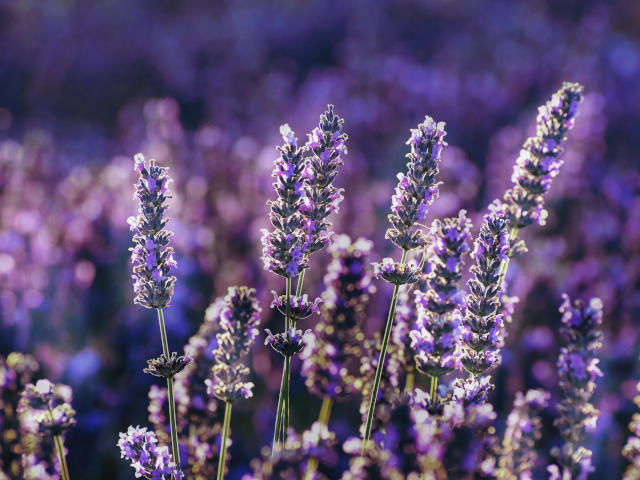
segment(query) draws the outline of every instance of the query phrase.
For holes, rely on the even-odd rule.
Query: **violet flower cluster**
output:
[[[457,217],[434,221],[431,228],[428,261],[430,265],[430,272],[427,276],[427,292],[415,291],[415,297],[417,320],[410,333],[412,347],[415,352],[415,361],[418,370],[436,379],[456,368],[462,315],[460,310],[464,305],[464,291],[459,288],[459,283],[462,277],[463,257],[464,253],[470,250],[469,244],[471,223],[462,209]]]
[[[304,185],[304,199],[300,209],[305,219],[304,228],[309,236],[308,243],[305,253],[310,254],[326,247],[330,242],[330,231],[331,225],[326,218],[333,212],[337,213],[339,204],[343,198],[342,194],[343,190],[336,188],[333,184],[339,166],[343,164],[342,156],[348,153],[345,143],[348,138],[347,134],[342,131],[344,120],[335,114],[333,105],[328,105],[327,110],[320,118],[318,127],[314,128],[309,136],[306,146],[311,155],[307,157],[307,165],[304,174],[306,181]]]
[[[573,127],[579,104],[583,97],[583,88],[580,84],[565,82],[546,104],[539,107],[536,128],[536,135],[527,139],[523,146],[514,168],[512,179],[514,186],[504,194],[504,204],[496,200],[493,207],[497,211],[504,213],[508,216],[512,228],[520,229],[534,223],[545,224],[547,213],[544,207],[543,195],[547,193],[563,162],[559,157],[562,152],[562,143],[566,138],[566,133]]]
[[[373,243],[363,238],[353,241],[346,235],[338,235],[328,249],[333,256],[324,278],[325,290],[322,296],[321,319],[316,325],[312,335],[307,335],[306,346],[301,356],[303,361],[301,372],[305,379],[305,383],[310,392],[322,398],[344,399],[356,394],[359,364],[359,359],[362,355],[361,344],[364,337],[362,329],[366,314],[366,306],[375,290],[371,282],[372,278],[367,266]]]
[[[168,186],[172,182],[167,172],[169,168],[157,166],[152,158],[147,167],[143,154],[135,155],[135,167],[139,174],[139,179],[135,186],[135,197],[139,202],[139,213],[137,217],[131,217],[127,220],[134,234],[133,239],[135,246],[130,249],[133,271],[135,302],[147,308],[164,308],[170,304],[176,278],[170,274],[177,266],[174,256],[173,248],[168,245],[173,233],[165,228],[169,219],[163,215],[168,207]]]
[[[564,442],[561,448],[555,447],[551,452],[559,464],[549,466],[550,479],[557,480],[568,478],[586,478],[587,474],[593,470],[591,463],[591,451],[581,445],[587,434],[595,430],[599,412],[590,401],[596,387],[595,379],[603,374],[598,366],[597,352],[602,347],[603,335],[598,328],[602,322],[603,306],[600,299],[592,298],[586,303],[580,300],[572,302],[567,294],[563,294],[563,302],[560,308],[562,315],[562,326],[560,331],[567,343],[561,350],[558,360],[558,369],[559,385],[563,396],[558,405],[559,416],[554,423],[559,429]]]
[[[213,352],[216,362],[212,369],[212,377],[205,381],[208,394],[226,402],[232,402],[240,398],[250,398],[253,394],[252,390],[254,386],[253,382],[246,381],[250,370],[241,361],[248,353],[258,333],[257,327],[260,322],[260,314],[261,310],[255,296],[255,290],[247,287],[230,287],[227,295],[224,299],[224,305],[221,309],[219,322],[220,330],[216,335],[217,347]]]
[[[309,266],[304,254],[309,246],[309,237],[304,229],[306,222],[301,210],[305,197],[304,185],[305,181],[304,173],[307,164],[305,159],[306,147],[299,147],[294,133],[286,123],[280,127],[280,132],[284,141],[284,145],[277,147],[280,155],[275,161],[272,176],[277,180],[273,183],[277,199],[266,202],[270,208],[269,218],[274,231],[262,230],[263,260],[265,269],[283,277],[293,278]]]
[[[516,393],[513,408],[507,419],[507,423],[500,450],[498,478],[509,480],[533,480],[532,470],[535,466],[538,455],[534,445],[541,439],[542,422],[538,413],[547,407],[550,395],[542,389],[528,390],[524,395],[520,392]]]
[[[640,480],[640,413],[637,412],[632,415],[632,420],[629,425],[629,429],[631,433],[624,446],[622,452],[623,456],[628,460],[629,465],[624,473],[623,480]],[[638,408],[640,405],[640,383],[638,383],[635,388],[639,394],[634,397],[634,402]]]
[[[462,339],[464,348],[461,357],[462,366],[474,376],[479,377],[486,373],[500,362],[501,335],[503,320],[499,295],[502,290],[500,282],[500,271],[502,262],[506,261],[509,249],[508,220],[504,215],[491,214],[486,216],[480,232],[474,243],[474,249],[471,255],[475,262],[470,269],[473,276],[468,283],[469,293],[465,296],[466,310],[463,319]]]
[[[121,452],[121,457],[131,461],[131,467],[134,469],[136,478],[144,478],[152,480],[170,480],[174,478],[181,478],[167,446],[158,446],[158,441],[154,432],[146,430],[146,428],[130,426],[126,432],[120,432],[119,437],[118,446]]]

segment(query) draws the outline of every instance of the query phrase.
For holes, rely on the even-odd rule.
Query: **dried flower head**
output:
[[[268,329],[264,330],[267,332],[267,336],[265,340],[265,345],[269,345],[276,351],[286,357],[290,357],[300,352],[305,347],[304,336],[312,331],[308,329],[304,332],[295,328],[291,328],[287,332],[274,334]]]
[[[421,272],[419,266],[413,263],[402,263],[394,261],[392,258],[387,257],[380,263],[373,263],[374,271],[375,276],[395,285],[400,285],[416,283],[419,280]]]
[[[171,356],[168,359],[164,354],[154,359],[147,360],[148,367],[143,370],[144,372],[157,377],[162,377],[166,378],[173,377],[178,373],[185,369],[187,365],[189,365],[191,361],[190,357],[180,356],[178,357],[176,352],[172,352]]]

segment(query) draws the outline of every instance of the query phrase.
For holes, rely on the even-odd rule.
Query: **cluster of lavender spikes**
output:
[[[280,128],[284,141],[273,171],[276,199],[269,202],[272,231],[262,231],[264,268],[286,278],[286,294],[275,293],[271,306],[284,314],[285,332],[268,335],[265,342],[285,357],[273,447],[254,468],[254,478],[285,477],[303,466],[309,478],[338,478],[320,465],[320,458],[330,457],[335,436],[326,428],[333,399],[348,397],[357,390],[370,397],[360,459],[354,459],[343,478],[398,478],[409,471],[412,479],[426,473],[438,478],[445,471],[466,478],[478,473],[509,478],[530,478],[535,458],[533,444],[541,433],[537,411],[546,407],[548,395],[540,390],[517,396],[501,449],[491,426],[496,414],[486,398],[492,384],[487,372],[499,363],[503,337],[503,283],[509,257],[519,249],[514,240],[518,229],[544,219],[542,197],[560,166],[560,144],[573,122],[581,96],[581,86],[567,83],[539,113],[537,135],[526,142],[513,175],[515,186],[504,195],[505,204],[493,204],[475,241],[468,295],[460,288],[464,265],[463,256],[469,249],[471,223],[462,209],[457,217],[433,221],[429,235],[423,234],[421,222],[439,192],[438,165],[444,145],[444,125],[428,117],[411,132],[406,176],[399,173],[386,235],[403,253],[399,263],[388,257],[373,267],[376,275],[395,286],[384,334],[369,342],[362,332],[363,311],[373,287],[365,265],[372,243],[361,239],[354,243],[346,236],[339,236],[331,251],[334,257],[325,279],[324,304],[301,293],[309,255],[331,244],[329,215],[337,210],[343,192],[332,184],[346,152],[342,121],[330,105],[304,147],[298,147],[294,133],[286,124]],[[559,365],[563,394],[558,424],[566,445],[552,452],[560,464],[548,467],[553,477],[589,471],[587,451],[578,445],[584,431],[594,424],[596,415],[589,402],[598,368],[594,355],[602,336],[592,331],[602,315],[599,301],[571,304],[567,297],[563,306],[563,333],[570,343],[561,353]],[[248,369],[241,361],[255,340],[260,311],[253,289],[238,287],[215,305],[216,325],[193,348],[194,358],[202,361],[206,349],[213,346],[211,378],[204,380],[208,394],[226,403],[217,478],[224,478],[232,401],[251,396],[253,384],[247,381]],[[168,175],[151,160],[148,170],[141,155],[135,159],[141,178],[135,189],[141,204],[140,215],[131,221],[136,246],[132,249],[137,304],[158,309],[164,347],[167,343],[161,311],[170,301],[175,277],[168,277],[175,264],[164,217]],[[407,323],[393,348],[403,348],[409,336],[415,354],[412,361],[393,364],[413,368],[433,378],[429,396],[408,380],[405,394],[399,392],[399,368],[388,369],[382,397],[379,390],[401,285],[417,283],[414,317],[407,315]],[[173,462],[167,447],[158,447],[158,437],[144,428],[132,427],[119,440],[123,456],[132,460],[137,475],[156,478],[183,476],[178,462]],[[306,346],[302,369],[311,391],[324,399],[319,421],[299,439],[288,424],[290,359]],[[190,362],[188,357],[169,356],[167,347],[162,361],[150,362],[149,371],[171,379]],[[440,387],[440,403],[434,402],[438,379],[461,365],[472,375]],[[323,314],[313,336],[296,329],[296,323],[316,313]],[[409,251],[424,247],[420,264],[409,259]],[[368,443],[375,414],[379,429],[372,443]],[[172,408],[172,446],[177,445],[175,419]],[[161,408],[155,408],[156,425],[162,424]],[[193,410],[188,401],[178,400],[185,412]],[[375,367],[373,387],[364,384]],[[187,384],[177,396],[189,396]],[[292,293],[292,280],[298,276],[296,292]],[[372,350],[381,348],[377,363]],[[279,453],[276,447],[281,438],[284,449]],[[360,359],[350,366],[347,356]],[[350,371],[360,363],[359,375]],[[203,401],[200,410],[210,409]]]
[[[456,368],[462,314],[460,308],[464,306],[464,292],[458,287],[462,276],[463,254],[470,250],[469,244],[471,223],[462,209],[458,217],[434,221],[431,228],[428,257],[431,271],[427,276],[427,292],[415,291],[417,320],[410,333],[411,345],[415,352],[415,361],[417,369],[434,379],[434,389],[431,393],[432,398],[435,394],[435,386],[437,379]]]
[[[558,405],[560,415],[555,422],[564,440],[563,448],[554,448],[551,453],[558,460],[558,465],[549,465],[550,479],[557,480],[568,478],[586,478],[587,474],[593,470],[591,463],[591,452],[581,445],[587,433],[594,432],[599,413],[590,402],[595,389],[595,379],[603,374],[598,366],[597,351],[602,347],[603,335],[597,328],[602,322],[602,302],[597,298],[593,298],[586,303],[579,300],[574,302],[564,293],[560,311],[562,315],[562,326],[560,331],[568,344],[561,349],[558,361],[558,369],[559,383],[563,396]]]

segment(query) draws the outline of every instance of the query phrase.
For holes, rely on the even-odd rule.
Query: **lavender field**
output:
[[[369,480],[514,479],[640,479],[640,4],[631,0],[523,0],[279,1],[18,1],[0,3],[0,480],[241,479]]]

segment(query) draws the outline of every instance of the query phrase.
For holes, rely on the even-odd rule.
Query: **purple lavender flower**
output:
[[[54,384],[46,379],[42,379],[33,384],[28,384],[22,392],[17,411],[20,415],[22,427],[36,434],[41,434],[51,435],[59,461],[62,479],[69,480],[63,436],[70,428],[76,424],[75,415],[75,410],[71,407],[72,391],[69,386],[61,384]]]
[[[499,295],[502,289],[500,278],[501,263],[506,260],[509,247],[508,230],[508,219],[503,215],[490,214],[486,216],[472,253],[475,263],[470,270],[473,276],[468,283],[469,292],[466,297],[466,312],[464,317],[462,334],[463,348],[461,359],[463,367],[474,376],[480,377],[500,362],[500,348],[502,344],[502,332],[503,320]]]
[[[466,212],[462,209],[457,218],[448,218],[443,221],[435,220],[431,228],[429,254],[430,272],[427,276],[427,292],[415,291],[417,319],[410,332],[411,346],[415,353],[415,361],[418,370],[432,377],[436,386],[438,377],[444,375],[457,368],[460,330],[462,317],[459,308],[464,306],[464,291],[459,289],[459,283],[462,276],[463,254],[470,250],[469,244],[471,223],[466,216]],[[435,396],[435,385],[431,395]]]
[[[496,200],[492,207],[498,212],[507,214],[512,228],[522,228],[534,223],[544,224],[547,216],[543,197],[549,189],[553,179],[558,173],[563,162],[559,157],[562,152],[561,144],[566,138],[566,134],[573,126],[583,94],[583,88],[579,83],[565,83],[544,106],[539,107],[537,119],[536,136],[528,138],[524,144],[515,165],[512,177],[514,186],[504,194],[504,203]]]
[[[304,295],[300,296],[291,295],[289,301],[289,315],[295,324],[298,320],[307,318],[315,313],[319,313],[319,306],[322,299],[316,298],[312,303],[309,299],[307,294]],[[284,315],[286,315],[286,295],[279,295],[273,290],[274,299],[271,304],[271,308],[276,308]]]
[[[377,277],[395,285],[400,285],[416,283],[419,280],[421,272],[419,266],[413,263],[409,263],[395,262],[391,257],[385,257],[381,263],[373,263],[374,271],[374,275]]]
[[[439,184],[435,180],[438,173],[438,165],[443,147],[447,145],[443,139],[446,134],[444,128],[445,122],[436,123],[431,117],[426,116],[424,122],[418,125],[416,129],[411,129],[411,136],[407,142],[410,147],[410,151],[407,155],[407,175],[398,174],[399,181],[392,199],[391,213],[388,217],[392,226],[386,231],[386,238],[405,251],[421,246],[424,241],[416,227],[418,222],[425,218],[429,207],[439,195]]]
[[[173,233],[165,228],[168,221],[164,214],[168,207],[168,186],[171,180],[167,173],[168,168],[156,166],[155,160],[151,159],[147,168],[143,154],[137,154],[135,158],[135,168],[140,174],[134,197],[139,201],[139,216],[127,219],[134,234],[133,239],[135,246],[130,248],[133,267],[135,302],[147,308],[164,308],[170,304],[176,278],[170,274],[177,266],[174,256],[173,248],[169,246],[169,241]]]
[[[305,339],[306,346],[301,355],[303,361],[301,372],[306,379],[305,383],[310,392],[322,398],[340,399],[346,398],[355,393],[358,374],[359,360],[361,356],[362,327],[366,313],[366,306],[371,295],[375,290],[371,282],[371,274],[367,268],[367,260],[372,248],[372,243],[366,239],[360,238],[354,242],[346,235],[338,235],[329,248],[334,260],[329,264],[324,280],[326,288],[323,294],[324,302],[321,307],[321,319],[315,326],[313,335],[308,335]]]
[[[327,246],[330,241],[329,231],[331,224],[326,219],[333,212],[338,212],[338,206],[342,199],[342,190],[335,187],[333,182],[337,174],[337,168],[343,164],[342,156],[348,152],[345,143],[348,137],[342,130],[344,120],[333,113],[333,105],[328,105],[327,110],[320,118],[319,126],[314,128],[306,145],[309,152],[314,154],[307,158],[307,167],[305,173],[306,181],[304,187],[305,194],[304,201],[300,208],[305,220],[305,229],[309,237],[306,253],[310,254]]]
[[[269,216],[274,231],[262,230],[263,260],[265,269],[283,277],[293,278],[309,266],[304,254],[309,246],[307,234],[304,229],[305,221],[301,211],[304,197],[304,176],[306,147],[298,148],[297,141],[292,130],[285,124],[279,128],[285,143],[277,148],[281,155],[275,160],[272,175],[276,180],[273,185],[276,193],[276,199],[267,202],[270,209]]]
[[[550,451],[559,464],[549,466],[550,478],[554,479],[567,478],[584,478],[593,468],[591,464],[591,451],[581,445],[588,433],[594,432],[599,412],[590,402],[595,389],[595,379],[603,375],[598,366],[597,352],[602,346],[603,334],[597,328],[602,322],[602,302],[597,298],[590,299],[588,303],[579,300],[572,303],[568,295],[563,294],[563,302],[559,310],[562,314],[562,326],[560,331],[568,344],[561,349],[558,361],[558,369],[559,383],[563,396],[558,405],[560,416],[553,422],[559,429],[565,444],[560,448],[556,447]]]
[[[541,437],[542,423],[538,413],[547,406],[550,395],[543,390],[528,390],[525,396],[520,392],[516,393],[513,409],[509,414],[500,452],[498,478],[503,478],[509,480],[533,480],[532,472],[538,456],[534,445]]]
[[[172,459],[167,446],[158,446],[158,441],[155,434],[145,428],[139,427],[129,426],[127,432],[120,432],[119,437],[118,446],[121,452],[121,457],[131,461],[131,467],[134,469],[136,478],[144,478],[152,480],[168,480],[172,478],[181,478],[181,475]]]
[[[267,332],[267,336],[265,340],[265,345],[269,345],[276,351],[286,357],[290,357],[302,351],[305,345],[304,340],[305,335],[309,334],[311,330],[302,331],[292,327],[287,332],[274,334],[268,329],[264,330]]]
[[[261,311],[255,296],[255,290],[245,287],[229,287],[227,295],[224,299],[224,305],[220,311],[220,319],[219,324],[221,329],[217,334],[217,347],[213,352],[216,362],[212,370],[212,378],[205,381],[208,389],[208,394],[226,402],[232,402],[239,398],[250,398],[252,394],[253,383],[246,380],[250,370],[240,361],[248,352],[259,332],[257,328],[260,322],[259,316]]]

